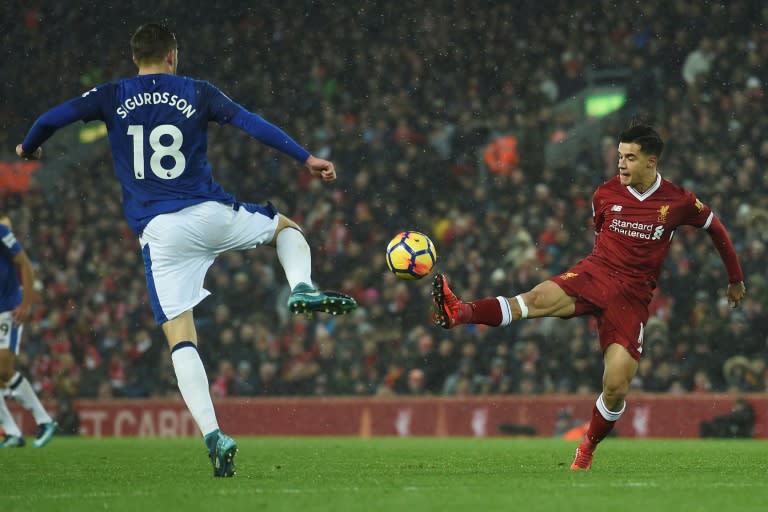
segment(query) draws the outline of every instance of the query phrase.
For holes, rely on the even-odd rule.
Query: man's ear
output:
[[[132,61],[138,69],[140,67],[139,63],[135,56],[133,54],[132,57]]]

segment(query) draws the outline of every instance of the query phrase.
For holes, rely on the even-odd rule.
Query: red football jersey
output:
[[[714,218],[711,209],[698,200],[694,194],[662,178],[658,173],[655,183],[645,192],[641,194],[634,189],[621,184],[618,176],[599,186],[593,197],[593,214],[596,233],[595,245],[588,259],[628,279],[656,283],[676,228],[682,225],[708,228]]]

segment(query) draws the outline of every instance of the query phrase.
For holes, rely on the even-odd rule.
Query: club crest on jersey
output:
[[[703,210],[704,206],[702,202],[697,198],[696,198],[694,206],[695,206],[698,212],[700,212]]]
[[[658,210],[658,214],[657,221],[663,223],[667,221],[668,213],[669,215],[670,206],[668,205],[662,205]]]
[[[622,205],[614,205],[611,207],[611,211],[614,212],[621,212],[623,208]]]
[[[570,272],[564,272],[566,273],[562,273],[559,277],[563,280],[567,280],[575,277],[578,276],[578,273]]]

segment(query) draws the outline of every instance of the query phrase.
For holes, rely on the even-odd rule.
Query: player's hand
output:
[[[42,155],[42,147],[39,147],[30,153],[23,150],[21,143],[16,146],[16,152],[17,156],[27,159],[32,160],[39,160]]]
[[[727,288],[727,297],[729,305],[734,308],[738,306],[741,300],[744,298],[746,291],[745,285],[743,281],[736,283],[730,283]]]
[[[324,181],[332,182],[336,180],[336,173],[335,168],[332,162],[310,155],[306,161],[305,165],[313,175],[320,177]]]

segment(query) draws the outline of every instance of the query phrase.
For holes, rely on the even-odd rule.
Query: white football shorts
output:
[[[23,326],[14,324],[12,311],[8,311],[0,313],[0,349],[7,349],[18,356],[19,353],[20,345],[20,341],[23,329]]]
[[[208,201],[188,207],[173,213],[159,215],[150,221],[139,238],[141,244],[150,301],[157,324],[162,324],[193,308],[211,293],[203,287],[206,273],[218,255],[227,251],[251,249],[270,241],[273,237],[278,224],[278,212],[272,204],[258,205],[247,203],[228,205],[218,202]]]

